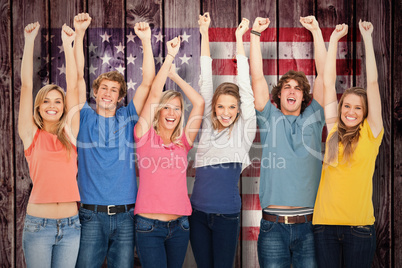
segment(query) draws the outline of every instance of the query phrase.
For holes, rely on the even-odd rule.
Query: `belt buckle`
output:
[[[108,205],[107,207],[107,211],[108,215],[114,215],[117,213],[115,212],[110,212],[110,208],[112,208],[116,206],[114,205]]]
[[[285,222],[285,224],[289,224],[288,221],[288,216],[284,216]]]

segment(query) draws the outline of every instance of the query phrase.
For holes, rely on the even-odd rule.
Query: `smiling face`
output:
[[[233,96],[231,95],[223,94],[218,97],[216,104],[214,108],[215,110],[216,117],[219,123],[218,129],[221,130],[225,128],[230,126],[235,120],[238,114],[239,110],[238,103],[237,99]]]
[[[342,122],[348,127],[353,127],[359,124],[363,121],[364,117],[364,110],[362,97],[352,93],[347,95],[343,98],[343,102],[341,108],[341,114],[340,114]]]
[[[63,96],[62,95],[59,91],[55,90],[50,90],[46,95],[42,102],[39,106],[39,113],[44,123],[58,123],[63,114],[64,110]]]
[[[99,87],[94,94],[96,100],[97,106],[97,112],[100,114],[109,113],[107,112],[112,112],[112,115],[114,115],[116,108],[118,102],[122,100],[119,98],[120,84],[119,82],[106,79],[102,79],[100,83]]]
[[[301,110],[301,106],[304,99],[303,96],[303,92],[297,81],[293,79],[290,79],[284,83],[278,96],[280,99],[281,110],[284,115],[293,115],[297,116],[300,115]]]
[[[161,109],[159,113],[159,129],[164,130],[170,131],[174,131],[174,130],[179,123],[182,115],[182,106],[181,101],[179,97],[175,97],[166,103]]]

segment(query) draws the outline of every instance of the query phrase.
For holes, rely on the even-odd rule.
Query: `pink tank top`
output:
[[[46,203],[71,202],[80,200],[76,177],[77,173],[77,153],[75,145],[72,149],[69,156],[67,150],[58,139],[57,136],[42,130],[38,129],[31,145],[24,153],[28,163],[33,186],[29,200],[29,203]]]
[[[181,138],[182,147],[172,143],[169,145],[164,145],[161,137],[157,134],[152,126],[149,131],[142,138],[137,138],[134,130],[134,133],[137,149],[136,148],[139,173],[139,187],[134,214],[143,213],[154,213],[184,215],[191,215],[192,210],[187,188],[187,154],[191,148],[184,133]]]

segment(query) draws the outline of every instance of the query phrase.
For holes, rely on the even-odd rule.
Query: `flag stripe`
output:
[[[242,230],[242,240],[249,241],[256,241],[258,240],[258,236],[260,231],[260,227],[244,227],[243,225]]]
[[[264,75],[282,75],[291,70],[303,71],[307,75],[315,75],[315,67],[313,59],[279,59],[279,72],[277,69],[277,60],[271,59],[263,59],[263,67]],[[236,75],[237,72],[236,67],[236,59],[214,59],[212,63],[213,75]],[[337,75],[352,75],[353,60],[339,59],[337,61]],[[360,68],[357,68],[356,75],[360,75]],[[360,60],[357,60],[357,66],[360,66]]]
[[[313,42],[312,34],[306,29],[302,27],[280,27],[279,30],[279,42]],[[209,28],[209,36],[210,42],[236,42],[235,35],[236,28]],[[262,33],[260,39],[261,42],[271,42],[276,41],[277,32],[277,28],[269,28]],[[321,28],[323,36],[325,42],[329,42],[332,33],[335,28]],[[246,42],[250,41],[250,32],[247,32],[242,39]],[[357,36],[357,42],[361,42],[361,36],[359,33]],[[339,42],[346,42],[349,40],[346,38],[342,38]],[[354,32],[351,28],[349,36]],[[352,36],[349,38],[353,38]]]

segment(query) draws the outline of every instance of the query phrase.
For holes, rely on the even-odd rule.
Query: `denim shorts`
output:
[[[72,217],[60,219],[52,219],[42,218],[26,215],[23,232],[23,249],[26,262],[28,267],[38,267],[42,268],[47,267],[75,267],[78,254],[80,239],[81,226],[78,215]]]

